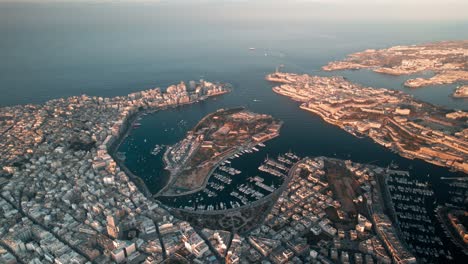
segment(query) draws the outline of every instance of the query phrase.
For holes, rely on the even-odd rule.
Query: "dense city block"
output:
[[[91,97],[86,95],[48,101],[42,105],[29,105],[0,108],[0,131],[1,138],[0,163],[2,170],[0,177],[0,231],[0,263],[97,263],[121,262],[136,263],[159,263],[166,256],[183,247],[188,238],[199,239],[189,224],[175,219],[155,202],[145,197],[125,172],[120,169],[108,151],[115,142],[124,135],[138,114],[197,101],[228,92],[231,88],[226,84],[216,84],[204,81],[198,83],[191,81],[188,87],[183,83],[171,86],[164,91],[158,88],[113,98]],[[192,251],[187,254],[204,262],[211,257],[210,253],[198,255]]]
[[[406,75],[427,72],[433,72],[435,75],[429,78],[424,78],[420,77],[407,80],[404,85],[411,88],[417,88],[432,85],[450,84],[458,82],[464,82],[468,81],[468,41],[464,40],[460,41],[447,41],[417,45],[403,46],[397,46],[381,50],[370,49],[352,54],[342,61],[333,61],[322,68],[327,71],[372,68],[374,72],[392,75]],[[460,95],[454,93],[455,98]]]
[[[300,108],[318,115],[325,121],[338,126],[348,132],[359,137],[364,136],[372,138],[375,142],[411,159],[418,158],[434,164],[465,172],[468,172],[468,131],[466,123],[467,117],[464,111],[453,112],[415,99],[411,96],[398,91],[365,87],[351,82],[342,77],[324,77],[277,72],[267,76],[267,80],[282,84],[273,88],[274,92],[291,98],[301,103]]]

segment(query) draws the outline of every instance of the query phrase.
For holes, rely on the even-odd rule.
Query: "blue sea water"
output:
[[[240,14],[238,19],[195,15],[199,10],[194,9],[193,14],[182,13],[175,7],[162,7],[158,5],[54,4],[12,4],[2,3],[0,9],[0,105],[39,103],[49,99],[85,93],[93,95],[114,96],[156,86],[164,86],[182,80],[197,79],[203,76],[207,79],[235,82],[239,93],[263,88],[250,86],[281,63],[285,64],[285,70],[309,73],[314,73],[329,61],[343,58],[347,54],[369,48],[381,48],[401,44],[410,44],[453,39],[466,39],[468,35],[468,21],[438,21],[410,22],[394,21],[363,21],[359,22],[310,19],[285,21],[270,17],[255,20],[243,18]],[[454,87],[407,90],[421,98],[446,106],[461,108],[466,107],[466,101],[452,99],[448,96]],[[404,78],[352,72],[353,79],[366,84],[399,89]],[[249,52],[248,47],[258,48],[255,52]]]
[[[163,87],[183,80],[202,79],[233,83],[233,93],[203,102],[149,115],[141,120],[142,126],[132,132],[119,149],[127,153],[126,166],[144,179],[150,190],[157,192],[167,179],[162,172],[161,159],[148,154],[155,144],[173,144],[184,137],[185,133],[205,115],[220,108],[244,106],[255,112],[270,114],[284,121],[281,136],[267,143],[267,149],[236,165],[244,171],[253,171],[268,152],[272,156],[291,150],[302,156],[328,156],[387,166],[393,161],[402,168],[410,170],[412,177],[430,180],[436,188],[437,201],[442,204],[447,198],[449,191],[440,177],[463,175],[417,160],[408,160],[397,155],[367,139],[359,139],[307,112],[300,110],[297,103],[273,93],[270,84],[263,78],[280,64],[285,64],[284,71],[322,75],[339,74],[364,85],[400,90],[412,94],[416,98],[451,109],[468,109],[467,101],[449,97],[456,85],[436,86],[413,90],[401,86],[408,76],[387,76],[364,70],[326,73],[319,69],[328,62],[343,58],[347,54],[370,48],[383,48],[401,44],[412,44],[445,40],[468,39],[468,21],[443,22],[439,21],[410,22],[394,21],[361,22],[306,19],[287,23],[270,18],[252,21],[241,19],[223,19],[177,13],[174,9],[156,6],[118,5],[113,6],[81,4],[46,4],[40,5],[0,4],[0,106],[44,102],[50,99],[84,94],[103,96],[115,96],[153,87]]]

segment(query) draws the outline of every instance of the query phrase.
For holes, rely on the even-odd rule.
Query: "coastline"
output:
[[[250,141],[240,146],[234,147],[225,151],[225,152],[219,154],[221,159],[212,167],[205,177],[201,185],[194,189],[180,193],[175,193],[174,191],[167,193],[163,193],[169,191],[172,186],[171,186],[176,180],[178,175],[177,172],[173,173],[173,171],[167,169],[167,162],[165,157],[167,150],[164,154],[163,160],[166,170],[170,173],[168,181],[166,185],[159,191],[153,196],[156,197],[160,196],[167,197],[173,197],[189,195],[197,192],[203,190],[206,186],[213,173],[217,168],[219,164],[227,160],[237,152],[239,147],[246,148],[250,148],[255,147],[258,143],[263,143],[279,136],[279,132],[274,134],[269,134],[269,136],[261,140],[257,141]],[[200,125],[209,118],[217,113],[225,111],[242,111],[246,109],[245,107],[233,107],[235,108],[221,109],[207,115],[200,120],[189,133],[197,130]],[[281,128],[283,124],[281,120],[276,120]]]
[[[216,168],[216,166],[210,170],[209,175],[205,181],[204,181],[202,186],[191,191],[186,192],[183,194],[172,194],[162,195],[162,193],[166,191],[174,181],[176,179],[175,175],[171,171],[167,169],[168,163],[167,165],[166,157],[167,149],[163,155],[163,156],[162,160],[165,167],[164,169],[168,172],[169,172],[168,180],[164,187],[155,194],[154,193],[153,197],[165,196],[163,197],[174,197],[184,195],[188,195],[201,190],[206,187],[206,183],[207,184],[209,179]],[[207,119],[217,113],[217,112],[221,110],[221,109],[217,111],[209,114],[202,118],[188,133],[191,131],[195,131],[199,125],[205,121]],[[240,109],[245,109],[244,107],[240,107]],[[227,110],[233,110],[231,109],[224,109]],[[225,160],[224,158],[223,161]]]
[[[177,212],[199,215],[205,215],[212,216],[220,214],[230,214],[245,210],[250,210],[268,203],[272,201],[276,201],[275,197],[278,198],[288,185],[291,178],[289,174],[287,178],[286,177],[280,187],[273,192],[265,196],[260,199],[239,207],[220,210],[208,211],[196,211],[185,209],[172,207],[165,205],[155,198],[164,190],[169,186],[170,178],[163,188],[155,194],[151,192],[145,182],[138,176],[132,173],[129,168],[125,164],[125,162],[116,158],[116,154],[120,146],[125,140],[130,133],[134,123],[138,121],[138,118],[146,114],[151,114],[169,108],[176,108],[185,105],[196,103],[198,101],[193,101],[193,102],[162,107],[155,109],[147,109],[138,111],[130,115],[123,123],[123,127],[122,131],[108,149],[109,153],[119,166],[129,177],[135,184],[139,190],[149,199],[157,203],[164,208],[172,213]],[[206,177],[202,187],[184,194],[185,195],[199,191],[206,187],[206,185],[211,177],[214,170],[218,167],[214,166],[210,172],[208,177]],[[275,134],[260,141],[250,142],[247,146],[255,146],[256,144],[265,142],[279,136],[279,134]],[[181,195],[164,195],[166,197],[179,196]],[[270,207],[274,206],[274,202],[267,206]],[[279,121],[281,125],[283,125],[283,121]],[[223,160],[227,159],[230,156],[228,155]],[[230,152],[234,152],[238,149],[235,149]],[[296,164],[300,164],[299,160]],[[267,216],[264,214],[263,218]],[[290,170],[292,173],[293,169]]]
[[[158,107],[153,109],[147,109],[139,110],[132,114],[125,120],[123,120],[123,125],[122,131],[112,143],[107,150],[109,154],[117,164],[129,177],[135,184],[140,191],[148,198],[154,201],[157,201],[154,196],[149,189],[145,182],[138,176],[131,172],[131,170],[125,165],[125,161],[120,160],[116,156],[117,152],[121,145],[128,136],[129,135],[134,124],[138,119],[140,117],[146,114],[151,114],[163,110],[170,108],[175,108],[200,102],[208,99],[211,97],[220,96],[228,93],[231,91],[224,91],[205,96],[196,100],[185,103],[179,103],[174,105],[170,105],[162,107]],[[168,185],[169,181],[168,180],[164,188]],[[161,204],[160,202],[157,203]]]
[[[298,164],[300,164],[303,159],[302,159],[298,161],[291,167],[291,168],[288,174],[288,175],[283,182],[280,187],[279,187],[271,193],[261,198],[246,205],[241,205],[240,207],[224,209],[220,210],[213,210],[211,211],[207,210],[203,210],[197,211],[181,208],[173,208],[174,210],[187,212],[194,213],[202,215],[210,215],[217,214],[220,212],[234,212],[242,208],[246,208],[253,207],[262,203],[275,194],[282,193],[289,183],[292,178],[291,175],[294,171]]]
[[[395,152],[401,156],[410,160],[417,159],[427,162],[431,164],[443,167],[450,169],[454,169],[464,173],[468,173],[468,172],[462,168],[453,166],[448,166],[444,163],[440,162],[440,163],[434,160],[430,160],[420,157],[418,157],[417,153],[408,150],[404,150],[398,143],[398,147]],[[362,138],[362,137],[345,129],[343,125],[335,122],[326,117],[321,113],[305,106],[302,103],[299,107],[304,110],[310,112],[319,116],[323,120],[327,123],[334,125],[354,136],[358,138]],[[374,142],[388,149],[391,148],[384,143],[376,139],[370,135],[365,135],[365,137],[369,137]]]
[[[354,70],[369,69],[376,73],[394,76],[403,76],[413,74],[417,74],[429,71],[433,73],[433,76],[429,78],[416,78],[406,80],[403,85],[409,88],[419,88],[436,85],[454,84],[458,82],[468,81],[467,60],[468,40],[456,40],[452,41],[443,41],[411,45],[401,45],[380,49],[369,49],[349,54],[344,59],[330,62],[321,69],[328,72],[340,70]]]
[[[468,84],[466,85],[462,85],[458,86],[452,94],[452,97],[458,99],[467,99],[468,97]]]
[[[213,173],[217,168],[219,166],[214,166],[210,171],[207,176],[204,180],[203,185],[193,190],[188,191],[183,193],[184,194],[168,194],[162,195],[162,192],[166,190],[169,185],[168,183],[167,185],[156,194],[153,196],[156,197],[160,196],[165,197],[173,197],[189,195],[195,193],[204,189],[209,181]],[[263,143],[279,136],[279,134],[270,137],[264,140],[256,142],[253,144],[251,143],[246,146],[248,148],[256,146],[259,143]],[[229,151],[223,159],[217,163],[221,163],[229,158],[231,155],[236,153],[237,149],[232,149],[234,150]],[[172,178],[176,175],[171,175],[171,180],[175,180]],[[227,154],[230,153],[232,154]]]
[[[371,133],[361,133],[366,137],[368,137],[378,144],[397,153],[404,158],[413,159],[419,159],[431,164],[466,173],[468,173],[468,170],[461,159],[449,153],[437,154],[442,155],[453,162],[449,163],[442,160],[437,160],[424,153],[431,153],[431,149],[424,146],[421,147],[421,153],[404,148],[397,138],[390,141],[383,141]],[[306,95],[300,92],[302,90],[292,89],[293,86],[289,80],[280,79],[280,81],[275,81],[279,78],[273,78],[268,74],[265,79],[272,82],[281,84],[283,85],[273,87],[272,90],[276,93],[289,98],[300,103],[299,108],[318,115],[321,119],[328,123],[339,127],[349,133],[359,138],[362,136],[346,128],[346,124],[342,124],[338,119],[331,119],[324,113],[323,113],[318,109],[312,108],[307,106],[307,102],[311,99]],[[387,118],[385,122],[390,123],[400,130],[407,134],[411,134],[415,139],[422,140],[427,140],[423,135],[410,133],[405,127],[391,119]],[[436,108],[443,112],[448,112],[449,110],[432,104],[417,100],[411,97],[414,102],[427,106],[429,108]],[[299,78],[300,76],[292,73],[291,76]]]

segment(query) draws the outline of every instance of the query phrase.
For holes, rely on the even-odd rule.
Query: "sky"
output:
[[[316,18],[338,20],[342,19],[363,20],[378,20],[382,19],[399,20],[429,20],[468,21],[468,0],[462,0],[0,0],[0,3],[20,3],[24,5],[33,5],[54,3],[63,5],[72,4],[95,4],[107,6],[126,5],[148,5],[154,8],[179,8],[182,13],[192,15],[211,15],[215,16],[221,13],[224,19],[244,18],[249,20],[278,18],[279,19],[296,20]]]

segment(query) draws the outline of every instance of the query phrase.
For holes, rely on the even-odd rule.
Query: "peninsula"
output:
[[[417,88],[432,85],[450,84],[458,82],[464,82],[468,81],[468,40],[460,41],[446,41],[419,45],[399,46],[379,50],[371,49],[351,54],[345,60],[331,62],[322,69],[326,71],[357,69],[363,69],[367,68],[379,73],[394,75],[403,75],[414,74],[429,71],[435,74],[432,78],[418,78],[410,79],[405,82],[405,86],[412,88]]]
[[[454,91],[453,96],[453,97],[458,98],[468,98],[468,85],[462,85],[464,86],[460,86]]]
[[[335,125],[356,136],[366,136],[372,138],[376,143],[391,149],[404,157],[412,159],[416,158],[424,160],[430,163],[468,173],[468,132],[465,112],[453,112],[416,100],[409,95],[398,91],[365,87],[352,83],[341,77],[323,77],[276,72],[267,76],[267,80],[282,84],[273,88],[274,92],[291,98],[302,103],[300,108],[317,114],[327,122]]]
[[[278,136],[282,122],[268,115],[253,113],[242,108],[235,108],[233,109],[221,109],[203,118],[187,135],[184,139],[175,145],[168,148],[164,154],[163,158],[166,165],[166,169],[170,172],[170,179],[168,185],[159,193],[165,196],[181,195],[194,192],[203,188],[214,169],[223,161],[243,149],[251,148],[260,143]]]
[[[18,259],[22,263],[121,263],[125,261],[140,263],[147,258],[159,263],[163,261],[165,254],[163,241],[179,241],[178,234],[166,234],[165,238],[158,239],[157,228],[162,232],[166,226],[175,226],[188,232],[195,233],[188,223],[177,220],[149,196],[144,196],[144,189],[137,188],[138,181],[132,181],[132,174],[127,173],[111,156],[113,147],[126,132],[135,116],[141,113],[195,102],[231,91],[229,84],[202,82],[190,82],[188,88],[183,82],[169,87],[164,91],[158,88],[132,93],[128,95],[109,98],[84,95],[52,100],[40,105],[19,105],[0,108],[0,263],[17,263],[4,260],[4,252],[10,260]],[[168,242],[166,249],[170,250]]]
[[[276,189],[266,184],[261,176],[252,176],[239,193],[233,192],[240,202],[255,188],[271,189],[270,194],[247,205],[226,210],[180,210],[163,206],[152,198],[111,154],[139,114],[198,101],[230,91],[230,85],[203,82],[173,85],[164,90],[157,88],[112,98],[81,96],[52,100],[40,105],[13,106],[0,108],[0,136],[0,263],[174,263],[288,263],[342,262],[347,263],[415,263],[418,256],[450,257],[428,222],[429,216],[423,213],[427,202],[421,197],[433,195],[429,184],[412,180],[407,172],[347,161],[321,157],[303,159],[289,152],[275,160],[268,158],[257,168],[285,178],[283,184]],[[243,149],[278,135],[282,122],[267,115],[253,113],[241,108],[218,111],[207,116],[186,136],[191,139],[177,144],[166,153],[166,165],[173,169],[183,161],[194,168],[205,161],[214,162]],[[410,97],[398,92],[357,87],[338,77],[319,79],[313,77],[279,73],[268,76],[272,80],[285,83],[278,90],[301,98],[323,97],[328,100],[346,100],[353,93],[361,96],[354,100],[355,105],[369,103],[365,97],[376,98],[388,97],[388,101],[379,104],[376,109],[383,107],[390,112],[397,99],[408,98],[398,111],[408,119],[412,118],[414,105]],[[466,122],[466,112],[448,113],[446,122]],[[344,91],[329,96],[321,90],[325,84]],[[317,90],[303,91],[298,83],[306,77],[304,86],[317,85]],[[465,220],[456,212],[451,212],[452,225]],[[424,104],[419,107],[436,112],[441,110]],[[421,249],[420,236],[429,242]],[[397,129],[384,126],[382,131]],[[229,183],[228,176],[221,178],[217,178]],[[415,237],[418,244],[408,244]],[[332,108],[324,101],[325,110]],[[435,248],[432,242],[442,245]],[[366,110],[359,114],[371,114]]]

